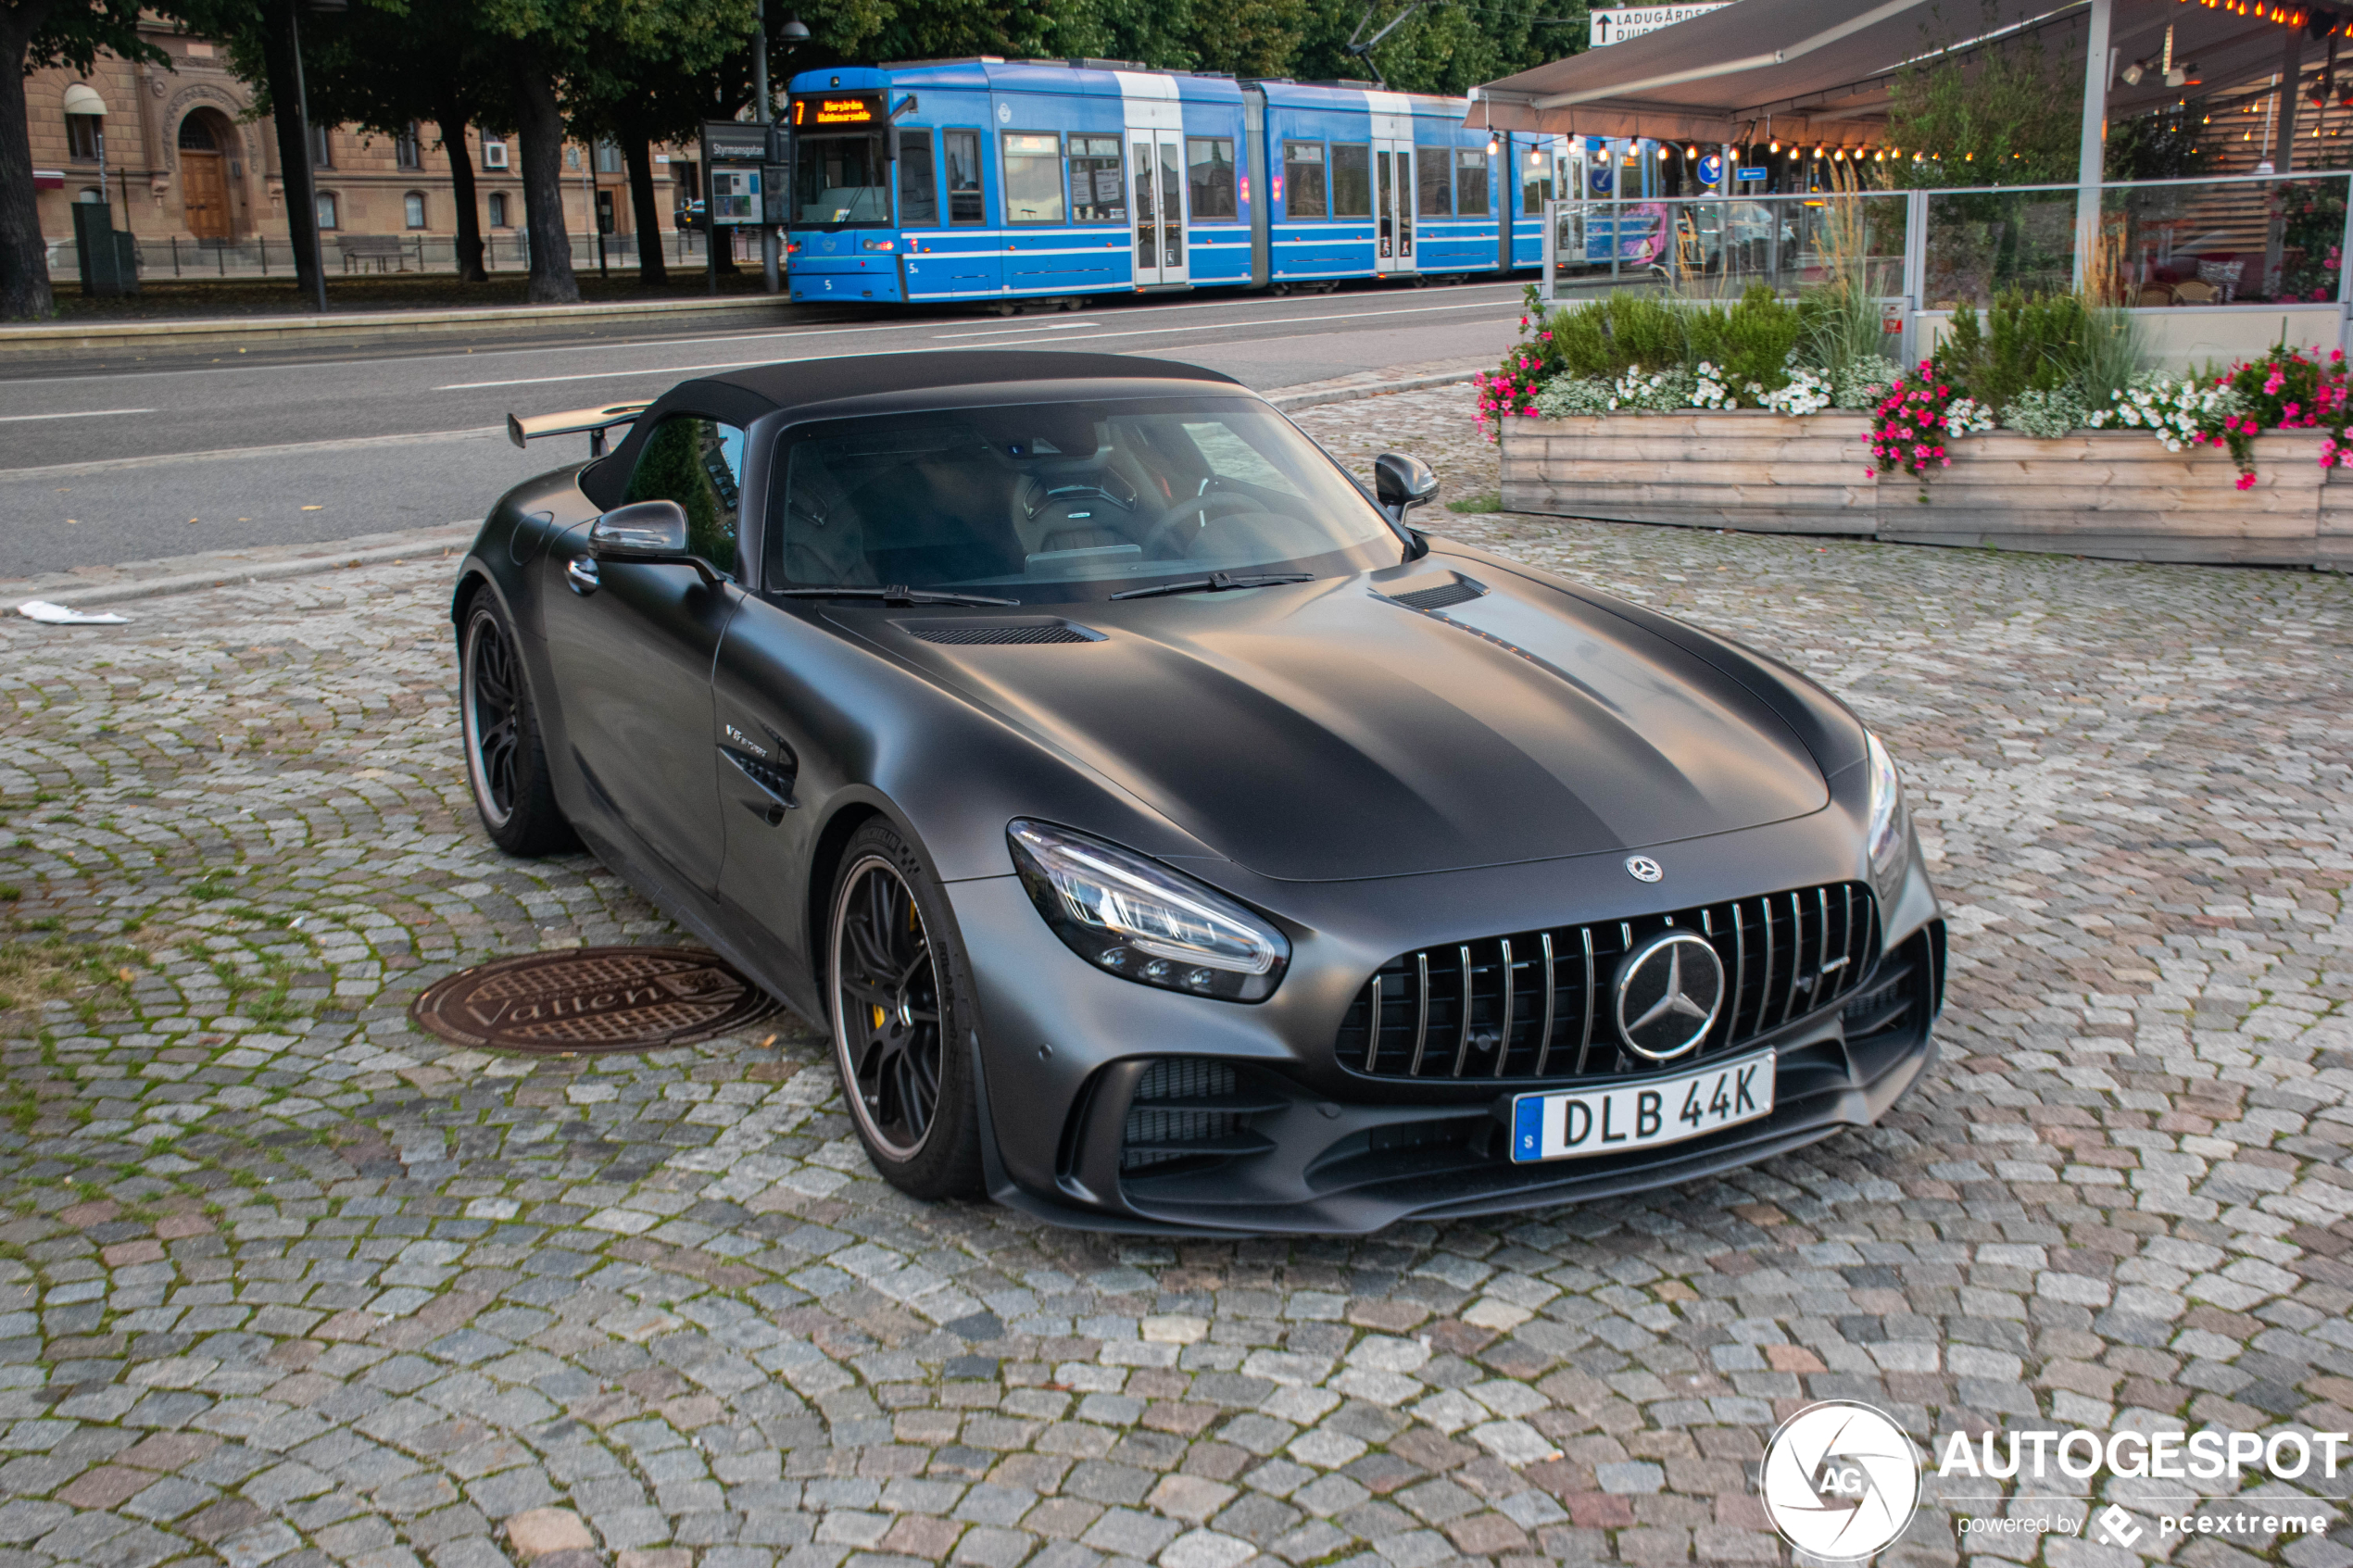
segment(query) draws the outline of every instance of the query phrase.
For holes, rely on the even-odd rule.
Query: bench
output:
[[[353,272],[355,261],[363,266],[371,260],[380,273],[387,270],[387,263],[396,264],[396,270],[406,271],[409,252],[409,242],[400,236],[382,235],[378,236],[356,236],[338,240],[346,273]]]

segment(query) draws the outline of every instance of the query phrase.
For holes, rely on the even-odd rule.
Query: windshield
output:
[[[963,589],[1035,603],[1096,598],[1158,581],[1276,572],[1338,574],[1396,562],[1402,543],[1381,512],[1318,447],[1265,405],[1231,396],[1042,404],[884,416],[821,423],[786,432],[770,514],[768,579],[778,585]]]
[[[881,134],[874,131],[842,134],[800,134],[794,143],[794,222],[796,226],[887,226],[890,220]]]

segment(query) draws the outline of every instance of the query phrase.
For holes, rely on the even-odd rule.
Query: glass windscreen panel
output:
[[[826,228],[888,226],[892,216],[882,131],[837,132],[801,132],[796,135],[793,147],[794,226]]]
[[[1755,283],[1789,295],[1859,271],[1870,294],[1900,295],[1908,214],[1906,195],[1812,194],[1626,200],[1604,198],[1560,200],[1552,208],[1555,293],[1585,286],[1605,290],[1637,278],[1681,291],[1732,297]]]
[[[2102,192],[2101,241],[2095,253],[2107,273],[2103,292],[2131,306],[2167,307],[2330,303],[2338,299],[2347,178],[2341,173],[2314,177],[2109,185]],[[1930,309],[1984,305],[2007,292],[2062,293],[2073,290],[2078,193],[2067,190],[1939,192],[1929,197],[1925,304]]]
[[[1136,401],[1064,402],[870,417],[815,424],[786,433],[770,536],[769,579],[794,586],[906,586],[972,591],[1034,603],[1098,598],[1129,588],[1218,572],[1341,574],[1395,562],[1400,545],[1385,518],[1329,458],[1273,410],[1248,398],[1190,397]]]

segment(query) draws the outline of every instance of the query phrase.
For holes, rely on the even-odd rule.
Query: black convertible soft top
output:
[[[818,417],[897,411],[932,406],[933,394],[950,393],[971,398],[975,388],[1003,388],[1006,401],[1022,401],[1015,389],[1033,383],[1056,383],[1077,396],[1149,395],[1151,383],[1174,393],[1186,384],[1239,388],[1234,378],[1192,365],[1138,356],[1016,350],[939,350],[799,360],[761,365],[682,382],[651,404],[610,458],[593,464],[579,479],[583,489],[600,508],[619,505],[622,487],[648,434],[665,414],[681,408],[743,427],[774,413],[823,409]]]

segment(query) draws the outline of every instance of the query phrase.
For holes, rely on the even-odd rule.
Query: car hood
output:
[[[1070,619],[1104,634],[1102,642],[963,646],[909,642],[938,676],[1073,757],[1219,854],[1269,879],[1315,881],[1380,877],[1631,849],[1805,816],[1829,802],[1824,777],[1787,725],[1745,689],[1702,660],[1587,601],[1511,574],[1476,567],[1484,596],[1431,611],[1408,608],[1390,596],[1453,583],[1455,575],[1426,559],[1402,582],[1392,572],[1292,586],[1071,608]]]

